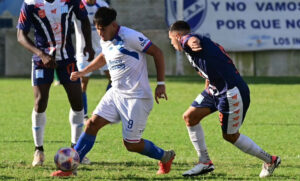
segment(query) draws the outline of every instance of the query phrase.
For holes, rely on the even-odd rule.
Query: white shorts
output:
[[[78,56],[76,57],[77,61],[77,66],[79,71],[83,70],[86,67],[91,63],[87,61],[88,58],[86,57]],[[108,69],[107,65],[105,65],[100,69],[99,70],[102,75],[103,73],[103,71],[107,71]],[[88,77],[92,75],[92,72],[88,73],[83,77]]]
[[[120,95],[114,92],[113,88],[110,88],[102,98],[100,102],[97,106],[93,113],[94,114],[100,116],[108,121],[112,123],[117,123],[122,121],[122,131],[123,139],[127,142],[131,143],[135,143],[139,142],[142,137],[142,134],[145,128],[148,116],[153,106],[153,99],[139,99],[133,98],[135,99],[125,98],[121,97]]]

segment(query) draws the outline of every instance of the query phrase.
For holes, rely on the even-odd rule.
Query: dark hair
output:
[[[190,32],[190,26],[187,22],[180,20],[181,21],[177,21],[170,26],[169,31],[172,31],[170,32],[175,31]]]
[[[96,12],[94,18],[94,24],[100,26],[104,26],[104,27],[109,25],[111,23],[116,20],[117,12],[112,8],[104,7],[100,7]]]

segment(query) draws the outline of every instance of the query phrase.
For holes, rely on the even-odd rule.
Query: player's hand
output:
[[[85,57],[87,52],[89,56],[87,60],[89,62],[90,62],[94,59],[95,53],[95,52],[92,47],[88,46],[87,45],[84,49],[83,54],[84,52],[84,55]]]
[[[158,105],[159,103],[158,99],[164,99],[168,100],[167,96],[166,91],[165,85],[157,85],[156,89],[155,90],[155,99]]]
[[[41,59],[43,63],[46,68],[50,68],[53,69],[57,67],[57,66],[54,56],[48,55],[50,54],[42,53],[40,56]]]
[[[188,41],[188,44],[192,51],[193,51],[197,52],[202,50],[201,43],[200,45],[200,40],[199,39],[195,37],[191,37]]]
[[[84,74],[82,72],[74,71],[76,72],[72,72],[70,78],[71,81],[75,81],[80,78],[83,77]]]

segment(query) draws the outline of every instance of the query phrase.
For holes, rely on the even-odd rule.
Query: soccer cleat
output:
[[[32,164],[33,167],[38,166],[42,166],[45,159],[44,152],[39,150],[36,150],[34,154],[34,158]]]
[[[58,170],[52,173],[51,174],[52,177],[65,177],[76,176],[77,174],[77,170],[76,169],[72,171],[66,171]]]
[[[182,176],[195,176],[205,174],[213,171],[214,170],[214,166],[212,162],[213,161],[211,161],[207,163],[203,163],[199,162],[196,166],[189,170],[183,173]]]
[[[174,159],[176,154],[174,154],[176,153],[172,150],[168,151],[165,151],[162,161],[159,161],[159,169],[156,174],[158,175],[165,174],[169,173],[171,169],[172,162]]]
[[[276,168],[278,167],[281,162],[281,161],[280,157],[276,156],[272,156],[272,163],[263,163],[262,170],[259,176],[260,178],[264,178],[270,176],[271,176],[275,169]]]
[[[91,161],[86,157],[84,157],[81,162],[81,164],[86,165],[90,165],[91,163]]]

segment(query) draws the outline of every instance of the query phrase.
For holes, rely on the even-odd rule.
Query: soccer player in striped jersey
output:
[[[271,175],[275,169],[281,162],[280,157],[276,156],[272,156],[264,151],[254,142],[249,138],[239,132],[250,103],[250,93],[247,85],[240,75],[227,53],[225,52],[223,47],[212,41],[208,38],[195,34],[190,33],[190,25],[184,21],[177,21],[169,28],[169,37],[173,46],[176,50],[185,52],[190,63],[201,76],[206,79],[206,89],[200,94],[196,98],[183,115],[190,138],[199,157],[199,163],[193,168],[183,173],[183,176],[191,176],[200,175],[214,170],[214,166],[208,154],[204,138],[204,133],[200,123],[201,120],[215,111],[219,111],[219,117],[224,139],[232,144],[242,151],[258,158],[264,161],[263,168],[259,177],[266,177]]]
[[[96,55],[98,55],[101,53],[100,38],[98,34],[97,33],[96,28],[93,22],[93,18],[98,8],[103,7],[108,7],[108,5],[105,1],[101,0],[82,0],[82,2],[87,10],[88,14],[89,21],[91,25],[91,29],[92,45]],[[78,18],[74,18],[74,23],[76,39],[76,54],[77,66],[79,71],[83,70],[89,63],[87,60],[88,60],[88,56],[84,56],[84,51],[85,43],[83,34],[81,30],[81,22]],[[83,99],[84,115],[85,120],[89,119],[88,118],[88,111],[87,92],[87,88],[90,75],[91,77],[92,71],[81,78],[82,95]],[[101,68],[101,69],[105,74],[108,79],[108,84],[106,88],[107,91],[111,86],[111,84],[109,72],[106,65],[105,66]]]
[[[149,84],[146,57],[146,53],[152,56],[156,65],[157,75],[157,86],[155,90],[155,99],[157,103],[159,98],[167,98],[164,81],[164,59],[162,51],[141,33],[134,30],[117,24],[116,19],[117,14],[115,10],[107,7],[100,7],[96,13],[94,19],[97,31],[101,38],[102,53],[95,58],[86,68],[81,71],[72,73],[71,80],[75,81],[87,73],[96,70],[107,63],[110,72],[112,83],[112,88],[107,91],[94,111],[92,116],[88,121],[84,132],[80,137],[75,149],[79,154],[81,159],[90,151],[94,144],[98,131],[106,125],[115,123],[122,122],[122,126],[123,142],[128,151],[138,153],[154,159],[159,160],[159,169],[156,174],[166,174],[170,172],[172,162],[175,156],[174,150],[166,151],[159,147],[149,140],[141,138],[146,126],[148,116],[153,106],[153,98],[151,89]],[[69,176],[75,173],[71,172],[56,171],[52,173],[52,176]]]
[[[44,132],[46,121],[46,111],[51,84],[54,76],[54,69],[56,69],[60,82],[63,85],[68,97],[71,107],[69,114],[69,119],[71,127],[71,143],[76,144],[79,137],[82,132],[83,126],[83,114],[82,93],[80,85],[80,80],[72,82],[69,78],[72,72],[77,71],[75,52],[72,45],[70,28],[73,16],[76,16],[82,22],[82,29],[86,44],[83,52],[89,54],[89,59],[93,59],[94,55],[94,50],[92,49],[90,24],[87,16],[87,12],[83,4],[78,0],[25,0],[22,6],[17,27],[18,28],[17,37],[20,44],[33,53],[32,62],[32,83],[35,101],[34,108],[32,112],[32,129],[35,146],[34,160],[31,165],[36,166],[42,165],[44,161],[44,150],[43,146],[44,136]],[[34,30],[35,43],[32,41],[28,35],[32,26]]]

